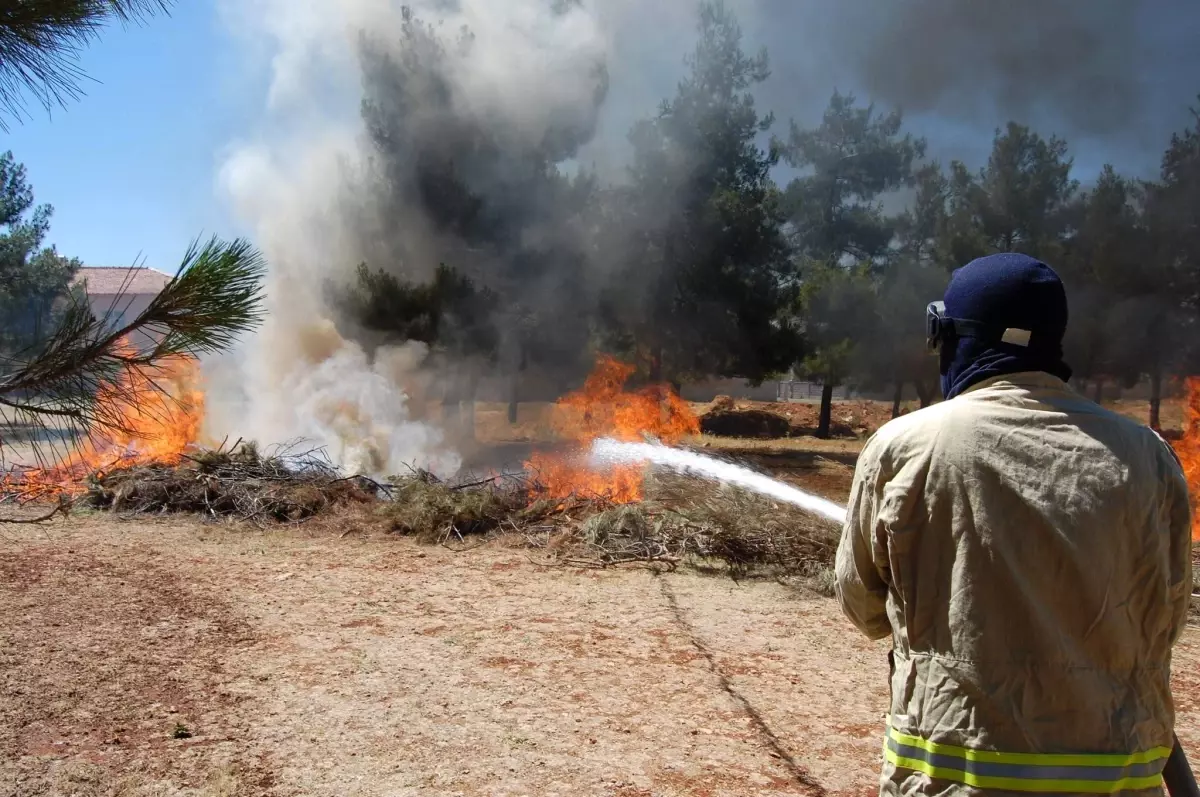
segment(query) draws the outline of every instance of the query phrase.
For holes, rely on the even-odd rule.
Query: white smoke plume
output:
[[[546,0],[466,0],[456,3],[428,0],[403,5],[382,0],[221,0],[221,15],[250,58],[270,62],[261,122],[223,154],[217,186],[266,255],[271,267],[267,283],[267,322],[236,357],[211,366],[208,433],[212,437],[239,436],[268,444],[303,439],[324,448],[336,464],[349,471],[381,476],[420,467],[441,475],[454,474],[461,462],[444,435],[413,403],[413,388],[428,380],[424,350],[416,344],[367,351],[347,337],[324,291],[330,281],[346,283],[373,243],[363,240],[364,229],[377,229],[380,236],[403,237],[407,251],[425,252],[428,226],[417,212],[400,212],[399,217],[370,218],[378,209],[357,207],[352,224],[345,204],[365,201],[377,176],[359,113],[361,97],[359,47],[401,48],[403,23],[410,13],[444,31],[470,30],[476,38],[468,56],[452,60],[455,110],[503,121],[511,134],[535,141],[575,106],[584,114],[596,90],[585,78],[603,61],[611,43],[605,14]]]

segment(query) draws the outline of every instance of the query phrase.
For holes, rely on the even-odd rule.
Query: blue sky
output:
[[[141,256],[149,266],[172,273],[193,237],[215,233],[230,236],[243,233],[224,210],[214,191],[214,172],[219,152],[237,132],[257,92],[241,90],[263,76],[236,74],[245,63],[235,58],[210,0],[180,3],[171,16],[151,19],[144,26],[112,27],[84,53],[81,64],[92,80],[84,81],[85,96],[49,113],[31,102],[26,120],[12,123],[1,145],[25,165],[38,202],[54,205],[50,239],[62,254],[81,257],[86,265],[128,266]]]
[[[85,84],[86,96],[50,113],[31,104],[27,120],[11,124],[1,146],[26,165],[38,201],[55,206],[50,239],[63,254],[80,257],[87,265],[130,265],[140,257],[151,267],[172,273],[193,238],[215,234],[227,237],[246,234],[216,193],[215,174],[223,150],[240,137],[253,135],[262,121],[268,76],[265,62],[251,60],[225,30],[213,0],[188,0],[177,4],[172,16],[151,19],[141,26],[109,28],[84,54],[80,65],[92,79]],[[1154,97],[1149,109],[1128,126],[1150,141],[1139,150],[1112,138],[1068,135],[1081,179],[1086,182],[1106,160],[1142,176],[1151,176],[1168,131],[1187,121],[1186,106],[1200,88],[1190,68],[1200,57],[1191,43],[1200,32],[1200,14],[1192,7],[1187,15],[1156,14],[1143,34],[1137,64],[1143,92]],[[783,11],[747,21],[747,45],[752,49],[764,42],[771,49],[775,75],[762,92],[761,105],[776,110],[781,134],[793,113],[815,122],[834,86],[855,92],[856,74],[853,60],[818,46],[827,37],[811,18],[789,20]],[[620,44],[615,64],[620,73],[606,112],[612,119],[601,134],[619,149],[629,122],[653,110],[658,98],[670,94],[683,70],[681,55],[694,41],[690,27],[680,27],[666,40],[662,31],[632,35]],[[965,114],[963,104],[950,100],[932,112],[909,115],[909,128],[929,138],[931,154],[978,163],[990,147],[992,130],[1007,119]],[[1052,106],[1039,118],[1027,120],[1044,133],[1058,132]],[[807,46],[796,46],[795,33],[808,31]]]

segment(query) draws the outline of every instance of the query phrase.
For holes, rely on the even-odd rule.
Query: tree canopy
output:
[[[81,264],[77,259],[61,256],[53,246],[43,246],[54,209],[48,205],[35,206],[32,187],[28,183],[25,167],[16,162],[11,151],[0,155],[0,226],[4,231],[0,236],[0,352],[12,352],[36,346],[52,331],[55,305],[68,291],[72,277]]]

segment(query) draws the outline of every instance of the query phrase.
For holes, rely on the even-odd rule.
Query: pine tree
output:
[[[752,56],[743,51],[741,27],[722,1],[701,5],[698,44],[686,61],[691,70],[656,116],[638,123],[630,134],[634,156],[629,185],[610,193],[610,223],[619,242],[612,285],[602,301],[602,315],[609,341],[622,340],[634,350],[649,380],[678,382],[686,377],[739,376],[756,382],[786,367],[797,352],[795,332],[785,315],[792,279],[778,190],[769,177],[778,153],[760,148],[756,140],[772,126],[773,118],[757,113],[752,90],[770,75],[765,51]]]

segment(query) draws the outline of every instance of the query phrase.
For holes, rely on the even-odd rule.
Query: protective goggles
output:
[[[944,301],[934,301],[927,306],[926,319],[926,344],[930,353],[938,353],[944,342],[962,337],[970,337],[984,339],[992,338],[1004,343],[1020,346],[1029,346],[1031,331],[1014,328],[999,329],[993,328],[975,320],[946,317]]]

